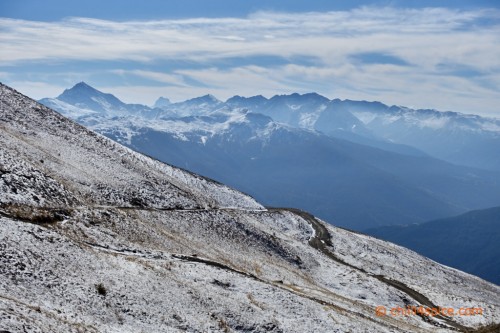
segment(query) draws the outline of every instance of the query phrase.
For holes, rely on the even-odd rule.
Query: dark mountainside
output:
[[[254,133],[244,124],[208,139],[204,144],[176,139],[172,134],[140,128],[127,146],[151,156],[228,184],[253,196],[267,205],[298,207],[312,212],[331,223],[359,230],[372,226],[405,222],[423,222],[436,217],[444,217],[467,211],[473,207],[484,207],[496,204],[500,189],[497,175],[479,170],[456,166],[427,157],[415,157],[396,154],[336,139],[288,129],[277,129],[267,137],[265,142],[250,139]],[[98,131],[111,138],[120,141],[120,128]]]
[[[499,245],[500,235],[500,207],[473,211],[458,216],[437,220],[415,225],[399,226],[391,226],[369,229],[364,232],[368,234],[409,248],[442,264],[450,266],[478,276],[484,279],[500,285],[500,249]]]

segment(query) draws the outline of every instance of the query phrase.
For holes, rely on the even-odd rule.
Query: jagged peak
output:
[[[90,85],[83,81],[80,82],[74,85],[73,89],[78,88],[90,88],[94,89],[94,88],[90,86]]]
[[[193,98],[185,101],[186,102],[200,102],[219,103],[223,103],[213,95],[211,94],[207,94],[202,96]]]
[[[85,82],[83,81],[82,81],[72,86],[74,87],[64,90],[67,91],[83,90],[90,91],[95,91],[99,92],[100,91],[96,89]]]
[[[274,95],[270,100],[294,99],[300,98],[309,99],[324,99],[325,101],[329,101],[329,99],[315,92],[313,92],[301,94],[294,92],[296,93],[288,94]]]
[[[249,97],[239,96],[241,95],[236,95],[226,100],[226,103],[231,103],[243,101],[267,101],[269,100],[265,97],[261,95],[257,95]]]
[[[166,106],[172,104],[172,102],[167,98],[162,96],[158,98],[154,104],[154,107],[159,107]]]
[[[64,90],[62,94],[61,94],[56,98],[61,99],[65,100],[64,99],[65,97],[72,96],[77,94],[81,94],[83,93],[87,95],[90,95],[105,94],[100,91],[91,86],[83,81],[81,81],[73,86],[73,87]]]

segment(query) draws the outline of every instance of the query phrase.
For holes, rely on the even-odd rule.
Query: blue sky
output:
[[[0,0],[0,80],[34,98],[53,97],[82,80],[127,102],[151,104],[161,95],[176,101],[210,93],[223,100],[235,94],[247,96],[261,94],[269,97],[275,94],[317,92],[331,98],[367,100],[377,100],[390,104],[500,116],[500,8],[497,0],[455,1],[370,1],[222,0],[144,1],[128,0],[112,1]]]

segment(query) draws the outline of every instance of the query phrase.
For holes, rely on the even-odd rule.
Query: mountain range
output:
[[[500,324],[500,287],[468,274],[438,264],[402,247],[330,225],[301,210],[266,208],[251,197],[213,181],[144,156],[89,130],[0,83],[0,330],[7,332],[160,332],[375,332],[497,332]],[[400,316],[390,315],[391,308],[432,308],[440,307],[481,309],[483,315],[469,316],[424,315]]]
[[[498,205],[500,196],[500,175],[495,166],[495,156],[486,152],[499,149],[497,120],[446,112],[390,107],[378,102],[362,102],[331,100],[314,93],[276,96],[269,99],[259,96],[247,98],[236,96],[224,102],[208,95],[173,104],[165,98],[159,99],[155,108],[120,102],[116,97],[101,92],[82,82],[53,99],[44,99],[40,102],[90,128],[131,148],[163,161],[195,172],[232,186],[253,196],[266,205],[296,207],[307,210],[334,224],[358,230],[387,225],[418,223],[459,214],[474,209],[481,209]],[[469,166],[453,164],[456,160],[437,154],[421,145],[410,145],[411,141],[392,134],[385,137],[379,135],[384,125],[388,128],[388,133],[412,133],[418,142],[442,136],[449,138],[448,131],[467,139],[442,142],[451,151],[461,151],[463,142],[476,142],[482,149],[472,149],[471,154],[485,153],[484,158],[473,158],[465,154],[458,154],[469,161]],[[447,150],[441,147],[441,140],[433,150]],[[491,139],[491,145],[483,144]]]
[[[274,120],[296,127],[318,130],[328,135],[385,149],[389,148],[389,143],[414,147],[432,156],[452,163],[491,170],[500,171],[500,120],[453,112],[441,112],[434,110],[415,110],[410,108],[397,106],[388,106],[380,102],[354,101],[337,99],[331,100],[313,93],[301,95],[297,94],[276,96],[270,99],[233,97],[226,103],[271,116]]]

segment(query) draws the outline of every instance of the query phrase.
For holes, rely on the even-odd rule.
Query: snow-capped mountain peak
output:
[[[65,90],[62,94],[57,97],[57,99],[81,108],[89,109],[104,113],[113,114],[120,112],[126,111],[126,105],[112,94],[104,93],[90,86],[84,82],[80,82],[73,87]]]
[[[82,81],[73,86],[72,88],[66,89],[65,90],[59,97],[63,98],[66,95],[75,93],[84,94],[91,94],[95,95],[97,94],[101,94],[101,92],[86,83],[86,82]]]
[[[153,118],[156,114],[154,110],[144,105],[136,104],[126,104],[112,94],[102,92],[96,89],[84,82],[80,82],[71,88],[66,90],[56,98],[45,98],[39,101],[43,104],[55,109],[64,115],[73,118],[71,119],[93,117],[97,116],[102,117],[139,116],[147,118]]]

